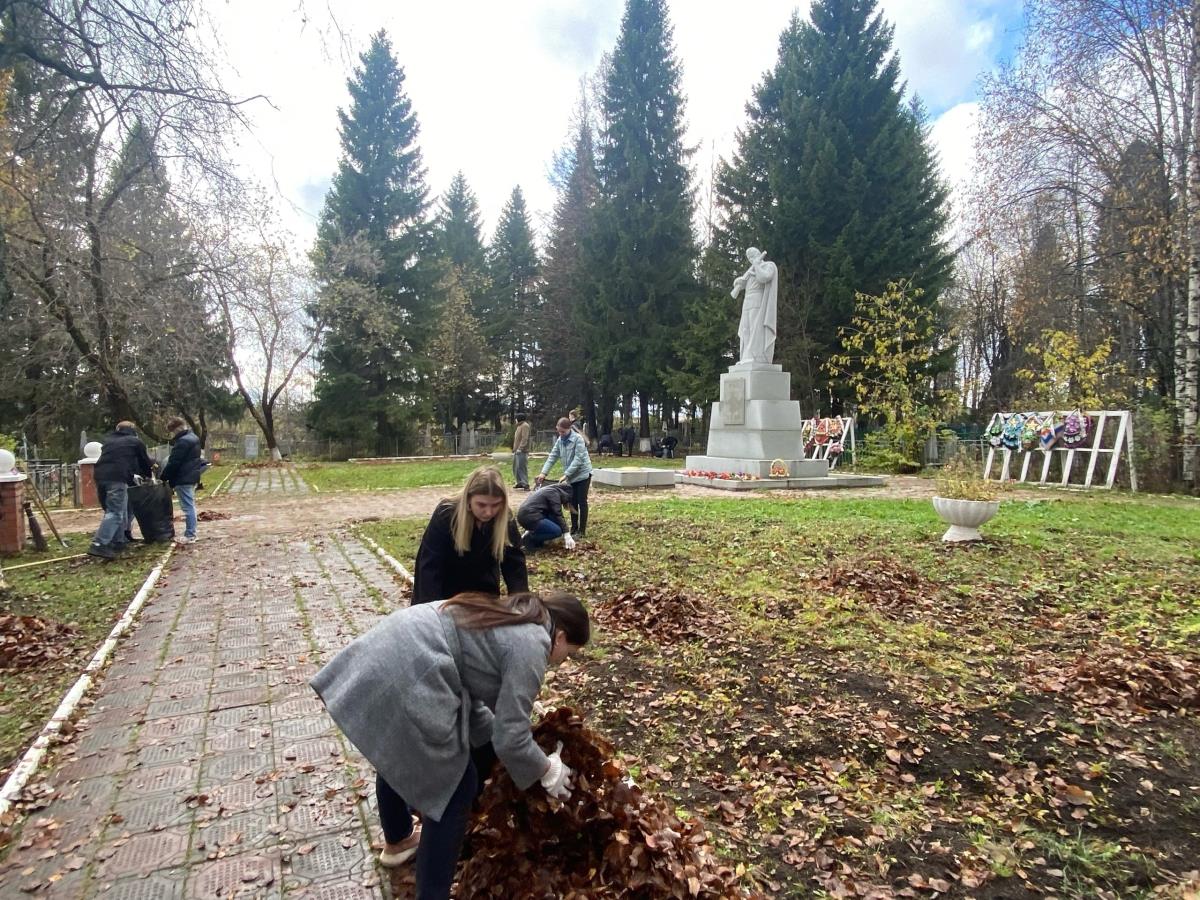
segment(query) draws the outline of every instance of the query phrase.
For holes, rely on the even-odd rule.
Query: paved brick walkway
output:
[[[293,465],[278,466],[244,467],[237,469],[220,490],[221,495],[228,494],[279,493],[302,494],[308,493],[310,488]]]
[[[177,552],[158,591],[121,647],[74,739],[50,759],[30,789],[43,795],[45,807],[31,813],[15,848],[0,866],[0,897],[34,896],[128,898],[308,897],[344,900],[393,896],[373,861],[371,842],[377,835],[371,770],[343,740],[306,682],[321,662],[406,599],[392,575],[365,546],[345,533],[313,538],[282,537],[214,538]]]

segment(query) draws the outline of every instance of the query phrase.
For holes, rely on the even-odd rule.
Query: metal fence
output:
[[[60,460],[43,459],[23,464],[30,483],[50,507],[77,506],[81,503],[79,477],[79,467],[77,463],[66,463]]]

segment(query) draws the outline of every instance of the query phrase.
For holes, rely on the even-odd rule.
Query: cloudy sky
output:
[[[391,39],[421,126],[420,141],[432,194],[440,194],[460,168],[480,199],[488,238],[514,185],[521,185],[540,229],[555,200],[547,175],[554,152],[564,144],[581,83],[615,42],[624,0],[349,0],[336,5],[336,21],[330,19],[323,0],[226,0],[210,6],[229,61],[228,87],[243,94],[264,94],[271,99],[249,107],[255,130],[241,140],[237,153],[249,169],[280,194],[287,222],[302,242],[311,241],[316,216],[338,159],[337,109],[349,103],[345,83],[374,30],[385,28]],[[969,174],[977,78],[1011,53],[1020,33],[1020,0],[880,0],[885,17],[895,25],[895,42],[908,86],[923,98],[934,122],[933,135],[947,177],[957,182]],[[729,153],[753,87],[775,62],[778,36],[798,4],[793,0],[747,0],[733,5],[703,0],[669,0],[677,53],[681,62],[690,142],[698,148],[694,161],[700,186],[714,159]]]

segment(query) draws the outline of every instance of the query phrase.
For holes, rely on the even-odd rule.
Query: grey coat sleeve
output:
[[[525,789],[539,781],[549,767],[549,759],[532,738],[531,721],[532,706],[542,687],[546,665],[546,649],[544,644],[524,641],[512,644],[502,666],[502,681],[496,704],[492,740],[497,755],[519,789]]]

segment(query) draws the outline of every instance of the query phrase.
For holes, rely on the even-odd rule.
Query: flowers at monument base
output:
[[[785,478],[789,477],[789,472],[786,463],[781,459],[776,459],[772,461],[769,475],[774,478],[778,477]]]
[[[762,480],[760,476],[742,472],[732,473],[708,470],[688,469],[683,474],[688,477],[704,478],[714,480],[727,480],[750,481]]]

